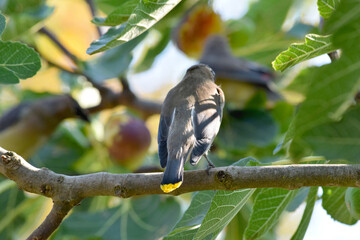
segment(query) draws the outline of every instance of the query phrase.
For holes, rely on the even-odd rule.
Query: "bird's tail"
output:
[[[177,159],[175,160],[168,160],[166,168],[163,177],[162,181],[160,186],[163,192],[168,193],[180,187],[183,181],[184,167],[184,160]]]

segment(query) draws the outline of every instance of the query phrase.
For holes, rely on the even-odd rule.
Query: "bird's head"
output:
[[[215,81],[215,73],[208,65],[204,64],[196,64],[189,68],[186,73],[185,78],[190,77],[196,79],[210,79],[213,81]]]

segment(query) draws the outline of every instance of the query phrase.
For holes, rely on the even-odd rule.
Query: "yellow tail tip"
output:
[[[180,182],[172,184],[173,183],[168,184],[160,185],[160,189],[161,188],[163,192],[168,193],[173,191],[181,186],[182,182],[181,180]]]

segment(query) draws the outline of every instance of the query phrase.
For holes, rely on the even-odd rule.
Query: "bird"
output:
[[[234,103],[240,107],[243,107],[250,98],[259,90],[264,90],[269,100],[278,100],[282,97],[278,93],[274,91],[273,83],[274,75],[271,70],[266,67],[243,58],[237,58],[232,55],[230,46],[225,36],[216,34],[208,36],[208,37],[205,43],[203,52],[200,58],[199,62],[207,65],[213,69],[216,74],[216,82],[221,85],[227,97],[227,101]]]
[[[66,95],[56,95],[50,96],[33,101],[23,102],[5,112],[0,118],[0,146],[8,150],[13,151],[25,158],[31,157],[46,141],[56,128],[65,118],[78,117],[88,122],[90,121],[85,110],[81,108],[77,102],[69,95],[65,94]]]
[[[215,73],[210,67],[204,64],[197,64],[189,68],[181,81],[173,88],[168,93],[163,103],[160,116],[158,136],[158,151],[161,167],[165,169],[160,186],[163,192],[168,193],[180,187],[183,181],[184,169],[185,163],[188,159],[191,165],[196,165],[203,155],[208,162],[209,168],[214,166],[207,155],[213,141],[219,130],[223,114],[223,110],[225,102],[225,97],[223,92],[219,86],[215,84]]]

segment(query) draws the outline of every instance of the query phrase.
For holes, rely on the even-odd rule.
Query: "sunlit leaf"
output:
[[[262,190],[256,197],[251,216],[249,223],[245,232],[245,239],[256,239],[258,238],[270,230],[277,222],[280,216],[287,206],[289,202],[293,199],[297,192],[297,190],[291,190],[272,188],[267,188]]]
[[[215,239],[217,236],[224,228],[236,215],[241,209],[252,195],[256,189],[240,189],[233,191],[217,191],[212,199],[210,207],[205,217],[202,222],[200,227],[193,239]],[[255,158],[249,157],[240,160],[231,165],[236,166],[254,166],[259,163]]]
[[[326,19],[330,17],[333,12],[336,8],[340,1],[341,0],[318,0],[317,3],[318,9],[321,16]]]
[[[194,238],[198,240],[210,238],[211,239],[215,239],[217,236],[239,211],[244,205],[252,195],[255,191],[255,189],[239,189],[241,190],[229,191],[217,191],[211,203],[211,206]]]
[[[118,31],[109,38],[105,39],[103,38],[96,41],[91,44],[87,51],[88,54],[93,54],[104,51],[127,42],[141,34],[151,27],[156,23],[175,7],[181,0],[159,0],[154,2],[150,1],[140,1],[125,24],[124,28],[120,31]]]
[[[295,43],[290,45],[289,49],[279,54],[276,58],[272,63],[273,68],[276,70],[280,70],[282,71],[301,62],[315,57],[333,51],[337,49],[332,45],[331,40],[331,36],[329,35],[324,36],[313,34],[309,34],[305,36],[305,43]]]
[[[165,239],[170,240],[184,239],[184,235],[186,239],[199,238],[203,239],[205,234],[206,237],[215,238],[222,229],[226,226],[242,207],[253,192],[253,190],[243,189],[242,190],[232,191],[204,191],[196,193],[193,198],[189,207],[184,214],[173,230]],[[248,157],[231,164],[235,166],[254,166],[259,164],[258,160]],[[197,230],[201,231],[199,234]]]
[[[139,0],[127,0],[129,1],[124,1],[117,5],[117,9],[116,9],[112,12],[105,18],[96,17],[92,22],[98,25],[103,26],[116,26],[122,24],[127,21],[133,11],[137,6],[139,2]]]
[[[205,216],[211,205],[211,202],[216,192],[217,191],[203,191],[195,193],[193,197],[190,205],[185,212],[183,216],[176,225],[171,233],[163,239],[169,240],[184,239],[185,235],[189,240],[195,235],[199,228]]]

